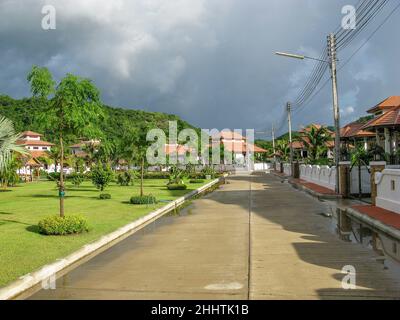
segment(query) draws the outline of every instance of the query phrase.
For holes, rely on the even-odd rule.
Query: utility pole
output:
[[[292,136],[292,130],[291,113],[291,106],[290,102],[288,102],[286,107],[287,107],[288,120],[289,134],[290,153],[290,160],[291,168],[294,169],[292,168],[293,164],[293,153]]]
[[[332,32],[328,37],[328,51],[330,60],[330,64],[332,83],[333,105],[334,120],[335,132],[335,154],[336,176],[336,193],[339,193],[339,173],[340,151],[340,115],[338,99],[337,76],[337,70],[336,41],[336,37]]]

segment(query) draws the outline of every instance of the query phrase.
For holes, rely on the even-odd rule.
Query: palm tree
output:
[[[290,146],[288,141],[284,139],[283,139],[276,141],[276,148],[275,146],[276,152],[276,153],[281,160],[284,161],[288,161],[290,153]]]
[[[328,148],[327,147],[327,143],[333,140],[332,136],[329,134],[329,130],[325,127],[321,126],[321,127],[312,126],[303,132],[299,139],[303,143],[306,148],[308,152],[308,156],[312,163],[314,162],[327,153]]]
[[[6,118],[1,116],[0,119],[0,172],[6,170],[12,158],[13,151],[22,154],[27,154],[26,149],[21,146],[17,145],[17,141],[20,137],[20,134],[15,133],[14,129],[13,124],[10,120]]]
[[[3,189],[5,189],[9,186],[15,186],[19,181],[18,169],[20,169],[22,165],[21,159],[19,158],[14,154],[10,160],[8,164],[5,169],[0,171],[0,185],[1,185]]]

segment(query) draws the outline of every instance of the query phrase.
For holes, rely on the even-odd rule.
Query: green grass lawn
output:
[[[130,196],[139,195],[139,182],[135,181],[135,186],[123,187],[113,184],[103,192],[112,194],[112,200],[100,200],[98,197],[100,193],[90,182],[86,182],[78,188],[67,183],[65,203],[65,214],[80,214],[88,219],[91,229],[89,233],[70,236],[44,236],[37,233],[37,222],[46,216],[58,214],[58,192],[54,182],[36,182],[28,184],[22,184],[7,191],[0,191],[0,287],[5,285],[21,276],[67,255],[78,249],[83,245],[92,242],[109,233],[166,204],[162,202],[155,205],[129,205]],[[189,189],[182,191],[169,191],[166,187],[167,180],[155,180],[145,180],[145,193],[154,195],[159,200],[173,200],[201,186],[203,184],[187,184]]]

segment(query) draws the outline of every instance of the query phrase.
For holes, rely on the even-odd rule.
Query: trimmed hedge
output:
[[[187,185],[183,184],[170,184],[168,185],[167,186],[168,190],[185,190],[187,189]]]
[[[189,182],[189,183],[194,184],[200,183],[204,183],[204,179],[191,179]]]
[[[75,216],[71,215],[63,217],[57,216],[52,216],[45,218],[38,223],[39,233],[46,235],[63,235],[78,234],[89,231],[88,223],[86,219],[80,216]]]
[[[111,199],[111,195],[106,193],[101,193],[103,194],[100,194],[99,198],[102,200],[106,200]]]
[[[192,172],[193,173],[189,173],[187,176],[188,179],[192,179],[196,180],[197,179],[205,179],[205,174],[204,174],[200,172],[195,172],[197,173]]]
[[[132,204],[138,205],[147,204],[153,204],[157,203],[157,199],[154,196],[150,195],[146,195],[142,196],[135,196],[131,197],[130,202]]]

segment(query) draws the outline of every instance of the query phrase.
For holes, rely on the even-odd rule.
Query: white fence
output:
[[[300,165],[300,179],[325,187],[332,190],[335,190],[336,182],[336,167],[323,166],[313,165],[306,165],[302,164],[304,165]]]
[[[273,165],[270,163],[255,163],[254,166],[254,171],[267,171],[271,169],[272,169]]]
[[[361,166],[361,193],[364,194],[370,194],[371,192],[371,176],[368,168],[364,166]],[[350,176],[351,181],[350,182],[350,193],[353,194],[359,194],[359,168],[358,166],[354,166],[351,171]]]
[[[377,185],[377,193],[376,204],[377,206],[400,214],[400,169],[386,169],[382,172],[375,173],[375,181]]]
[[[284,171],[285,175],[291,176],[292,174],[292,169],[290,164],[288,163],[284,163],[283,168],[284,166]]]

